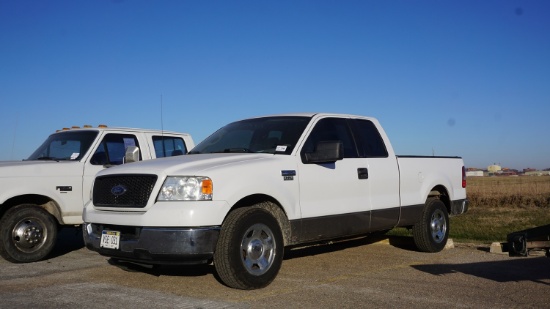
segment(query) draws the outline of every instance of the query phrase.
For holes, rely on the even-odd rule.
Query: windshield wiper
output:
[[[51,157],[43,156],[45,157],[40,157],[32,160],[37,160],[54,161],[58,161],[56,162],[63,161],[68,161],[72,159],[68,158],[59,158]]]
[[[45,157],[39,157],[34,160],[50,160],[54,161],[52,160],[58,161],[58,159],[56,158],[44,156]]]
[[[226,149],[219,151],[215,151],[211,153],[249,153],[253,152],[249,149],[245,148],[226,148]]]

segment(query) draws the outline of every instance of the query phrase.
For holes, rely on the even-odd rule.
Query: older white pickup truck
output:
[[[226,125],[200,143],[184,158],[167,158],[127,165],[99,172],[94,183],[92,200],[85,206],[83,232],[87,248],[116,259],[149,264],[174,264],[213,263],[220,279],[229,287],[244,289],[262,288],[274,280],[282,264],[284,247],[370,233],[400,227],[412,227],[415,242],[420,251],[435,252],[444,249],[449,233],[449,216],[467,212],[466,180],[462,158],[456,157],[430,157],[396,156],[384,131],[376,119],[362,116],[331,114],[288,114],[247,119]]]
[[[12,262],[32,262],[45,258],[52,250],[56,242],[58,228],[64,225],[80,225],[82,221],[82,212],[85,202],[89,201],[92,184],[96,173],[108,167],[122,164],[126,157],[129,162],[183,154],[195,146],[190,134],[172,132],[102,126],[95,128],[86,126],[82,128],[68,128],[52,134],[46,140],[29,158],[23,161],[10,161],[0,162],[0,255],[5,259]],[[127,149],[134,151],[127,155]]]

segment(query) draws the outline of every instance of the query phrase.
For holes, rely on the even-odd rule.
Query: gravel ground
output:
[[[31,264],[12,264],[0,259],[0,308],[177,308],[355,308],[360,307],[379,308],[398,307],[417,308],[437,307],[460,308],[550,308],[550,259],[541,254],[522,258],[512,258],[505,254],[491,253],[487,245],[454,243],[450,248],[435,254],[416,252],[411,238],[401,237],[364,238],[286,251],[281,271],[273,283],[264,289],[248,291],[230,289],[218,282],[212,265],[188,267],[169,267],[151,268],[125,263],[116,263],[84,248],[79,230],[66,229],[61,233],[59,245],[50,259]]]

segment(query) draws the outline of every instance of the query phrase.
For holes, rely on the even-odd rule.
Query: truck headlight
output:
[[[160,201],[193,201],[212,200],[213,190],[213,184],[211,179],[207,177],[187,176],[168,176],[164,182],[160,190],[157,200]]]

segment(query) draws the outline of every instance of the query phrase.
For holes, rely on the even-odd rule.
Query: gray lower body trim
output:
[[[399,218],[399,207],[394,208],[379,210],[344,214],[295,220],[291,222],[292,233],[293,237],[293,244],[307,243],[339,238],[362,235],[377,231],[390,229],[396,226]]]
[[[348,236],[364,234],[369,232],[370,220],[370,212],[361,212],[359,213],[353,213],[329,216],[311,218],[307,218],[299,220],[295,220],[291,222],[293,235],[297,236],[294,240],[296,244],[302,243],[313,242]]]
[[[422,220],[423,211],[425,204],[413,205],[361,212],[319,217],[291,221],[292,237],[292,245],[360,235],[391,229],[395,227],[410,227]],[[468,210],[468,199],[452,201],[450,215],[462,214]]]
[[[425,206],[424,204],[419,204],[421,205],[412,205],[401,207],[401,212],[399,221],[398,226],[401,227],[405,227],[414,225],[422,219],[423,210]]]
[[[136,227],[90,224],[83,224],[83,234],[86,247],[103,255],[124,260],[148,264],[200,264],[209,262],[212,258],[219,235],[220,227],[189,228],[159,227]],[[100,247],[100,241],[102,230],[107,230],[120,231],[121,235],[119,249],[108,249]]]

